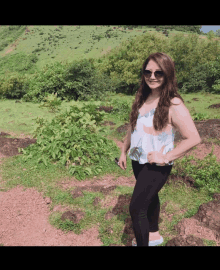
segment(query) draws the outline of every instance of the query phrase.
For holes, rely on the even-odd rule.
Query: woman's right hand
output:
[[[121,155],[119,159],[119,164],[117,165],[119,165],[121,169],[126,170],[127,156],[125,153],[121,153]]]

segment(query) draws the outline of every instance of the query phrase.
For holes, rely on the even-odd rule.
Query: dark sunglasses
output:
[[[162,71],[155,71],[154,74],[157,79],[159,79],[163,77],[164,76],[164,72]],[[143,73],[146,78],[150,78],[152,74],[153,73],[149,70],[144,70],[144,72]]]

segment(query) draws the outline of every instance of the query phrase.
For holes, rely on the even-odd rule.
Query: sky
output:
[[[199,29],[205,33],[207,33],[212,30],[215,32],[216,32],[216,30],[220,29],[220,25],[202,25],[202,27],[203,28]]]

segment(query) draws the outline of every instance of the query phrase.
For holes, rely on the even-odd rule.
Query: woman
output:
[[[185,106],[182,98],[178,93],[174,63],[170,57],[164,53],[154,53],[149,56],[144,63],[142,69],[142,78],[140,87],[137,92],[130,116],[130,126],[123,146],[121,155],[118,164],[122,169],[126,169],[126,153],[130,147],[129,156],[132,161],[132,166],[136,181],[129,209],[132,220],[135,238],[131,245],[144,246],[154,246],[162,243],[163,239],[159,232],[158,222],[160,209],[160,205],[158,193],[164,185],[172,169],[173,161],[186,153],[192,148],[200,143],[201,139],[188,110]],[[181,133],[183,140],[174,150],[174,136],[176,129]]]

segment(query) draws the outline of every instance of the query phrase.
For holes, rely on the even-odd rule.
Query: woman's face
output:
[[[145,81],[147,85],[151,88],[153,96],[154,95],[159,94],[160,88],[164,82],[164,76],[160,78],[156,78],[154,72],[157,71],[162,71],[162,70],[157,64],[157,63],[152,60],[150,60],[147,65],[145,69],[146,70],[150,70],[152,72],[150,77],[148,79],[145,75]]]

